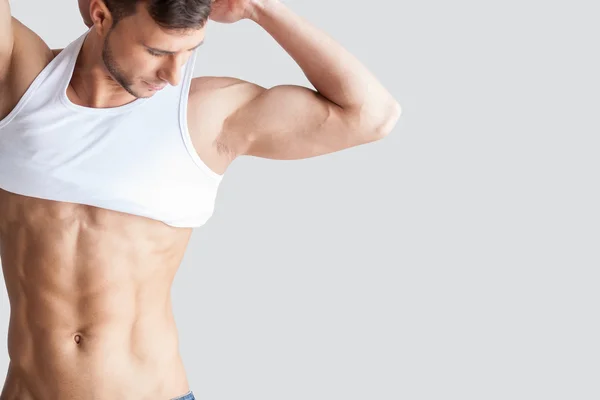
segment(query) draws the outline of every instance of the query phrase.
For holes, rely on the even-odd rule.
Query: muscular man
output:
[[[318,156],[381,139],[391,131],[400,115],[400,106],[365,67],[333,40],[277,0],[81,0],[79,5],[89,29],[62,50],[50,50],[41,38],[10,15],[8,0],[0,0],[0,255],[11,310],[8,337],[9,368],[0,400],[144,400],[193,399],[178,349],[178,337],[171,308],[170,289],[193,228],[203,225],[211,215],[218,186],[228,165],[241,155],[291,160]],[[289,84],[267,88],[231,77],[192,77],[197,47],[202,43],[208,18],[225,24],[248,18],[263,27],[300,66],[316,90]]]

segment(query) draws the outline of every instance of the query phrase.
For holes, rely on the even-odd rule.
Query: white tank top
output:
[[[0,121],[0,188],[13,193],[43,199],[89,205],[154,219],[175,227],[197,227],[202,225],[212,216],[217,191],[223,176],[216,173],[203,163],[194,148],[187,127],[187,103],[197,49],[183,67],[181,83],[177,86],[169,85],[149,98],[140,98],[121,107],[109,108],[89,108],[74,104],[67,98],[66,91],[73,74],[75,63],[89,30],[59,53],[38,75],[10,114]]]

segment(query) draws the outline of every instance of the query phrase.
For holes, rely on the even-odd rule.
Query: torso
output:
[[[0,256],[11,308],[8,337],[9,369],[0,400],[111,399],[166,400],[180,396],[190,390],[179,351],[176,327],[171,308],[170,288],[191,235],[191,229],[171,227],[161,222],[141,217],[79,204],[57,202],[22,196],[0,190]],[[15,55],[12,68],[13,74],[4,84],[0,99],[0,119],[8,115],[36,77],[60,50],[51,51],[40,38],[23,26],[18,38],[28,43],[29,54]],[[196,114],[188,119],[190,135],[201,159],[217,173],[223,173],[232,160],[219,146],[211,132],[216,132],[215,120]],[[190,91],[189,108],[198,107],[204,97],[197,93],[203,82],[194,82]]]
[[[88,206],[40,200],[0,191],[0,238],[2,266],[11,308],[8,338],[9,372],[1,400],[58,399],[171,399],[187,392],[189,387],[178,350],[175,322],[171,311],[170,288],[191,234],[189,229],[172,228],[152,220]]]

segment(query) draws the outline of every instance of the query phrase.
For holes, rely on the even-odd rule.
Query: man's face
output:
[[[204,39],[205,29],[182,31],[169,31],[156,24],[148,13],[143,3],[138,3],[138,13],[122,20],[108,32],[104,40],[102,58],[106,68],[114,80],[133,96],[138,98],[145,97],[150,97],[157,91],[156,87],[163,87],[169,84],[175,86],[179,84],[181,79],[181,69],[192,54],[193,49],[197,47]]]

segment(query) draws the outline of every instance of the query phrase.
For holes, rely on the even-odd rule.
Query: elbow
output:
[[[363,130],[367,136],[367,141],[371,142],[382,139],[390,134],[396,126],[402,114],[402,109],[399,103],[392,98],[386,105],[378,107],[378,118],[372,118],[371,124],[368,124],[369,128]]]
[[[389,135],[394,129],[402,114],[402,109],[399,103],[394,99],[390,97],[387,101],[374,104],[365,103],[360,106],[354,108],[352,112],[348,113],[348,122],[351,127],[350,131],[354,133],[352,135],[357,144],[364,144],[380,140]]]
[[[400,118],[402,114],[402,109],[400,105],[397,101],[392,99],[391,103],[388,107],[388,112],[386,117],[383,121],[378,127],[376,131],[376,137],[382,138],[388,135],[392,132]]]

